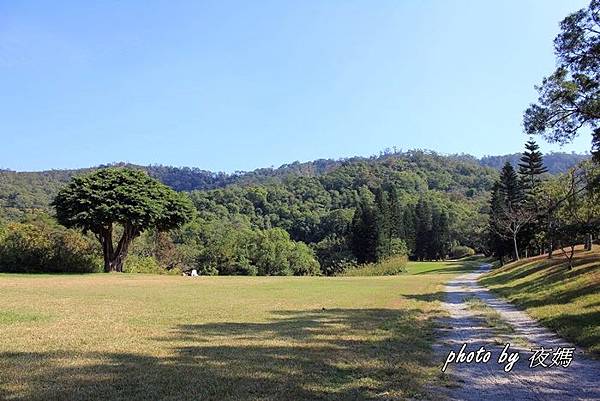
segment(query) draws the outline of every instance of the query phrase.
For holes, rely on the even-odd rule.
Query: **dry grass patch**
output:
[[[437,367],[432,360],[431,347],[435,319],[442,313],[437,301],[444,282],[453,276],[427,273],[380,277],[202,277],[198,278],[165,276],[105,274],[62,276],[0,275],[0,316],[10,316],[10,324],[0,324],[0,399],[15,400],[189,400],[379,400],[429,397],[424,384],[436,379]],[[23,316],[40,316],[32,320]]]

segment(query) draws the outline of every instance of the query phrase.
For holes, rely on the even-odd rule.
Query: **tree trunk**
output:
[[[112,237],[112,223],[110,227],[102,229],[99,235],[99,239],[101,243],[102,247],[104,263],[104,272],[111,272],[115,270],[111,262],[114,253]]]
[[[515,235],[513,235],[513,241],[515,257],[515,260],[520,260],[519,255],[517,241],[517,236]]]
[[[571,245],[570,252],[568,259],[568,269],[571,270],[572,270],[573,266],[573,258],[575,250],[575,245]]]
[[[588,233],[586,237],[585,246],[585,251],[591,251],[592,247],[592,234],[590,233]]]
[[[552,216],[548,215],[547,230],[548,250],[548,259],[552,259],[553,253],[554,243],[553,238],[553,234],[551,221],[551,217]]]
[[[111,226],[102,230],[99,236],[103,251],[104,265],[104,272],[122,272],[125,259],[128,253],[128,249],[131,243],[138,233],[134,228],[129,225],[125,225],[123,234],[118,244],[116,249],[114,249],[112,234],[112,223]]]

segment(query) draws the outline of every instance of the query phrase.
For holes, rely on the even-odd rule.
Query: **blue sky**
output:
[[[296,161],[375,154],[387,147],[432,149],[443,153],[500,154],[520,151],[525,139],[521,126],[522,111],[537,97],[533,87],[556,66],[551,43],[558,31],[558,22],[569,13],[587,5],[586,1],[466,1],[368,0],[244,1],[26,1],[0,2],[0,168],[23,170],[83,167],[116,161],[191,166],[220,171],[246,170]],[[583,135],[563,151],[589,151],[590,135]],[[560,149],[556,146],[543,145],[544,151]]]

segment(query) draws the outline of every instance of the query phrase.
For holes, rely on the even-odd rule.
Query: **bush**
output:
[[[147,264],[156,262],[161,269],[155,273],[166,274],[170,274],[181,273],[185,267],[191,265],[189,262],[189,255],[183,252],[188,252],[188,248],[181,246],[177,246],[173,241],[169,233],[151,230],[145,232],[133,242],[125,262],[130,258],[136,258],[135,264],[143,263]],[[136,271],[147,273],[150,266],[133,269]],[[142,262],[142,258],[147,258],[152,257],[155,262]],[[133,266],[134,261],[129,264]],[[154,266],[150,270],[154,270]]]
[[[34,223],[12,223],[7,225],[0,241],[0,271],[5,272],[40,273],[76,272],[81,273],[102,271],[102,264],[99,256],[95,254],[93,245],[88,238],[75,231],[53,226],[43,222]]]
[[[312,250],[304,243],[292,241],[289,235],[285,230],[278,228],[260,230],[229,223],[217,222],[211,222],[195,229],[195,235],[186,234],[188,243],[182,253],[186,255],[183,259],[195,258],[192,266],[196,268],[199,274],[210,275],[313,275],[320,273],[320,267]]]
[[[397,256],[407,256],[408,254],[408,248],[405,241],[401,239],[397,238],[392,238],[390,242],[390,257]]]
[[[290,263],[290,267],[293,275],[298,276],[320,275],[320,266],[315,257],[314,253],[310,247],[304,243],[300,242],[296,242],[288,258]]]
[[[351,267],[356,265],[356,260],[348,246],[347,241],[344,237],[331,235],[326,237],[318,243],[314,245],[315,252],[321,266],[322,273],[329,276],[339,274]]]
[[[406,256],[396,256],[377,263],[372,263],[356,266],[348,269],[340,275],[344,276],[375,276],[396,275],[406,271],[406,265],[408,260]]]
[[[129,255],[126,259],[123,267],[123,271],[127,273],[136,273],[159,274],[163,274],[167,273],[172,274],[180,274],[182,270],[176,269],[172,269],[168,271],[161,266],[154,256],[140,256],[133,254],[135,255]]]
[[[458,259],[470,256],[474,256],[475,252],[472,248],[465,246],[453,246],[450,251],[449,255],[451,259]]]

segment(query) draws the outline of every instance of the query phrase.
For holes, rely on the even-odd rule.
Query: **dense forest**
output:
[[[164,166],[160,165],[142,166],[124,163],[116,163],[110,165],[145,170],[150,175],[177,191],[209,190],[228,187],[232,185],[245,186],[257,184],[266,184],[281,183],[289,177],[318,177],[331,172],[340,167],[358,163],[380,163],[386,160],[404,159],[415,153],[429,154],[456,162],[463,162],[468,165],[478,165],[500,170],[506,161],[510,161],[516,167],[520,153],[499,156],[485,156],[479,159],[469,155],[457,155],[443,156],[427,151],[414,151],[404,152],[393,149],[387,149],[378,155],[367,158],[357,157],[336,160],[330,159],[322,159],[303,163],[297,162],[283,165],[277,168],[262,168],[247,172],[237,172],[230,174],[220,172],[216,173],[196,168]],[[97,167],[73,170],[53,170],[37,172],[18,172],[0,169],[0,215],[11,218],[20,216],[22,211],[32,209],[48,210],[49,204],[58,191],[73,176],[83,174],[108,165],[102,165]],[[545,162],[549,172],[553,174],[564,172],[590,156],[563,152],[546,154]]]
[[[99,259],[94,262],[93,238],[58,226],[50,203],[72,176],[82,176],[107,167],[141,170],[189,198],[196,211],[193,219],[184,226],[166,233],[149,229],[134,241],[125,267],[125,271],[177,271],[195,268],[202,274],[326,274],[338,274],[356,265],[379,262],[392,257],[407,257],[420,260],[430,260],[464,256],[475,252],[493,252],[486,232],[489,220],[489,198],[500,175],[497,169],[484,166],[495,161],[489,157],[480,160],[468,155],[443,156],[429,151],[385,152],[376,157],[294,163],[276,168],[231,174],[213,173],[197,169],[160,166],[138,166],[118,164],[90,169],[21,173],[6,171],[0,172],[0,196],[4,238],[0,253],[4,270],[20,270],[25,265],[32,271],[73,271],[101,269]],[[552,154],[554,170],[564,170],[586,156],[571,154]],[[514,161],[514,155],[506,155],[503,160]]]
[[[590,155],[574,153],[552,152],[544,155],[544,164],[547,171],[551,174],[557,174],[567,172],[569,169],[590,158]],[[498,170],[502,169],[507,161],[515,168],[520,163],[521,153],[516,153],[512,154],[499,156],[484,156],[479,161],[481,165],[493,168]]]

